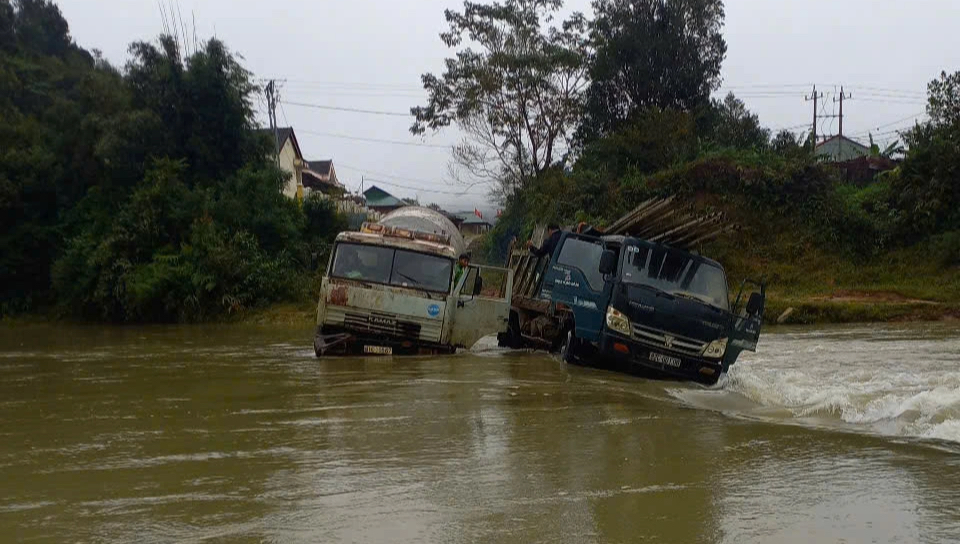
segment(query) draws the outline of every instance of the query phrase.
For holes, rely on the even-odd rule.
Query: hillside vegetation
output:
[[[222,42],[212,39],[188,54],[173,37],[163,35],[156,43],[138,42],[130,45],[130,60],[122,71],[74,43],[57,6],[46,0],[0,1],[0,316],[41,312],[81,319],[121,322],[191,321],[222,318],[281,301],[312,298],[316,266],[331,236],[344,226],[329,203],[311,198],[301,205],[279,193],[286,176],[275,165],[271,141],[257,132],[252,103],[257,89],[251,76]]]
[[[928,121],[900,132],[900,141],[883,150],[873,145],[870,154],[899,159],[898,167],[862,184],[846,183],[838,169],[816,158],[813,134],[773,133],[733,93],[716,99],[727,49],[723,33],[725,10],[722,0],[597,0],[591,18],[575,12],[560,21],[561,0],[464,2],[463,11],[446,11],[449,30],[440,36],[453,51],[442,74],[423,74],[427,104],[413,109],[415,135],[455,125],[468,137],[454,155],[453,168],[493,185],[505,204],[503,216],[484,242],[484,255],[489,261],[502,263],[511,238],[528,236],[537,222],[608,224],[651,196],[675,195],[705,211],[722,210],[745,229],[700,249],[726,263],[733,284],[745,277],[766,277],[770,287],[770,319],[792,305],[795,322],[930,318],[957,315],[960,293],[960,74],[942,74],[929,85]]]

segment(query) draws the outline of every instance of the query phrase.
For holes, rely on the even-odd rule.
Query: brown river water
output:
[[[762,337],[759,353],[746,358],[714,388],[651,380],[595,369],[567,366],[549,355],[479,348],[456,356],[317,360],[312,354],[310,329],[240,326],[126,328],[30,326],[0,328],[0,542],[261,542],[454,543],[627,542],[782,543],[835,542],[960,542],[960,324],[777,330]]]

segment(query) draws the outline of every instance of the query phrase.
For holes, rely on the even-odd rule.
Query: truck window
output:
[[[453,259],[387,247],[358,244],[340,243],[337,247],[331,276],[373,283],[420,289],[441,293],[449,293],[453,268]]]
[[[589,241],[572,237],[568,237],[565,242],[558,258],[558,264],[578,269],[583,273],[593,291],[602,291],[604,286],[604,277],[599,271],[600,260],[604,249],[600,241]]]
[[[384,284],[389,283],[394,257],[394,252],[392,248],[354,244],[338,244],[333,267],[332,276],[348,279],[352,279]]]
[[[430,291],[445,293],[449,293],[452,274],[453,263],[451,259],[401,250],[397,250],[390,283],[397,286],[421,288]]]
[[[630,246],[625,249],[627,256],[622,273],[624,283],[645,285],[673,295],[696,299],[722,309],[729,310],[726,280],[723,270],[717,266],[700,260],[685,252],[661,246],[648,247],[644,246]]]

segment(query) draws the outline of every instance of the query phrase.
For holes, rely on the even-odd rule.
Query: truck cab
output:
[[[377,224],[365,224],[359,232],[345,232],[338,235],[321,286],[317,312],[317,328],[314,344],[316,356],[347,354],[390,355],[452,352],[459,348],[470,348],[482,337],[504,331],[507,326],[513,277],[510,270],[472,265],[456,277],[456,260],[463,251],[462,242],[443,232],[425,232],[424,221],[414,222],[421,230],[395,225],[389,219]],[[431,217],[428,210],[405,210],[404,214],[419,213]]]
[[[755,351],[760,334],[765,298],[764,283],[745,283],[734,301],[730,299],[725,271],[719,263],[683,250],[637,238],[618,236],[597,237],[565,232],[541,275],[537,297],[549,303],[548,314],[554,317],[558,334],[553,346],[558,346],[565,360],[614,360],[671,377],[712,384],[736,361],[742,351]],[[744,303],[745,290],[749,287],[752,292]]]

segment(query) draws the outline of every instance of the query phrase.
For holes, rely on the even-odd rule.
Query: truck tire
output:
[[[577,364],[579,360],[578,356],[580,343],[579,339],[574,334],[573,328],[568,328],[560,351],[561,359],[568,364]]]
[[[509,315],[508,326],[507,331],[498,335],[498,341],[499,347],[513,349],[519,349],[523,348],[523,340],[520,326],[519,315],[512,310]]]

